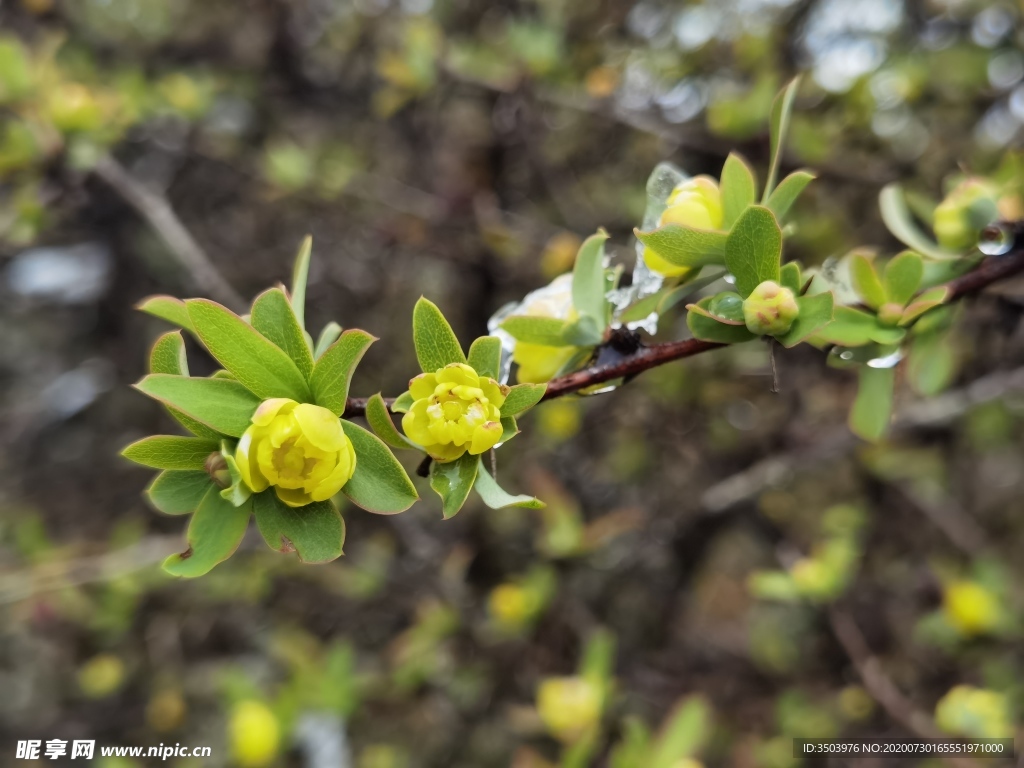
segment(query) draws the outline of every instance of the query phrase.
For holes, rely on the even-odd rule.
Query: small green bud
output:
[[[878,310],[878,318],[881,323],[888,326],[896,326],[902,317],[903,311],[903,307],[895,303],[890,302],[881,306]]]
[[[981,179],[969,178],[962,182],[950,192],[934,211],[933,227],[937,240],[942,247],[952,251],[964,251],[976,245],[980,230],[996,218],[996,192],[990,184]]]
[[[220,452],[212,452],[207,458],[205,462],[205,470],[221,489],[230,487],[232,483],[227,462]]]
[[[791,289],[781,286],[774,281],[765,281],[758,285],[743,302],[743,315],[746,326],[753,334],[778,336],[784,334],[789,330],[799,314],[799,306]]]

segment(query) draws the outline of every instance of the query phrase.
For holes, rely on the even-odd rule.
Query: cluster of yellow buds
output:
[[[708,176],[698,176],[678,184],[669,196],[666,202],[667,206],[658,221],[658,227],[674,224],[706,230],[719,230],[723,226],[724,214],[720,189],[716,181]],[[686,274],[691,268],[677,266],[666,260],[649,246],[644,248],[644,259],[649,269],[666,277],[674,277]]]

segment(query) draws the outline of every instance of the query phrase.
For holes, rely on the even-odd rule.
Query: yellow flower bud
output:
[[[782,335],[788,331],[799,314],[799,308],[792,290],[773,281],[764,281],[756,287],[743,303],[743,315],[746,326],[750,332],[759,335]]]
[[[937,725],[944,731],[953,735],[975,738],[1012,738],[1014,729],[1010,717],[1009,701],[1005,695],[996,691],[964,685],[958,685],[951,689],[937,704],[935,717]]]
[[[92,658],[81,667],[78,673],[78,682],[83,693],[90,698],[98,699],[107,697],[119,690],[124,682],[126,674],[125,666],[120,658],[111,654],[101,654]]]
[[[437,461],[451,461],[460,457],[466,452],[476,455],[486,452],[500,440],[503,430],[500,420],[500,410],[508,390],[493,379],[478,375],[475,370],[466,364],[454,363],[439,369],[434,373],[423,373],[410,381],[410,392],[414,401],[412,407],[403,417],[402,426],[407,436]]]
[[[577,347],[554,347],[517,341],[513,350],[512,359],[518,364],[517,375],[517,382],[522,383],[544,383],[550,381],[569,361],[577,352]]]
[[[325,501],[337,494],[353,475],[356,465],[356,456],[351,442],[345,434],[338,417],[325,408],[284,398],[274,398],[263,402],[252,416],[252,424],[241,437],[236,450],[236,462],[243,481],[254,492],[259,493],[273,486],[279,499],[290,507],[301,507],[316,501]]]
[[[978,234],[984,225],[972,216],[972,208],[990,201],[992,210],[993,219],[996,214],[996,192],[988,182],[977,179],[966,179],[949,193],[934,211],[933,227],[938,243],[948,250],[961,251],[971,248],[977,243]]]
[[[513,629],[519,628],[525,625],[531,617],[534,606],[525,588],[519,584],[508,583],[500,585],[493,590],[489,596],[488,605],[489,612],[496,622],[506,628]]]
[[[1001,618],[1001,614],[999,602],[993,593],[981,585],[975,582],[963,580],[951,583],[945,588],[943,598],[943,612],[948,622],[964,635],[976,635],[991,631],[997,627]]]
[[[65,83],[53,89],[49,96],[48,110],[49,118],[58,129],[63,132],[92,131],[101,127],[103,123],[103,115],[100,106],[92,92],[84,86],[76,83]]]
[[[659,219],[658,226],[676,224],[700,229],[717,230],[722,227],[724,218],[721,195],[717,182],[706,176],[699,176],[681,183],[676,186],[666,201],[667,207]],[[647,246],[644,251],[644,259],[651,270],[667,277],[681,276],[689,272],[690,268],[677,266],[668,261]]]
[[[558,738],[564,741],[573,741],[599,722],[603,703],[602,693],[598,685],[582,677],[547,678],[538,689],[537,710],[546,727]]]
[[[279,750],[280,728],[278,720],[274,713],[263,703],[255,700],[246,700],[235,705],[231,712],[228,727],[230,751],[233,761],[243,768],[259,768],[270,765],[274,760]]]

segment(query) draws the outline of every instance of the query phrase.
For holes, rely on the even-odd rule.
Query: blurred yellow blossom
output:
[[[278,754],[280,739],[280,725],[277,717],[264,703],[254,700],[244,700],[233,706],[230,715],[228,726],[229,749],[233,762],[242,768],[259,768],[270,765]]]

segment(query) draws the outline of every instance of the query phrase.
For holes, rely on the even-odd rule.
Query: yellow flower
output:
[[[724,218],[721,195],[718,184],[708,176],[699,176],[677,185],[666,201],[667,205],[658,222],[658,227],[673,224],[708,230],[717,230],[722,227]],[[644,259],[651,270],[667,277],[681,276],[689,272],[690,268],[677,266],[668,261],[647,246],[644,251]]]
[[[274,485],[279,500],[292,507],[301,507],[316,501],[325,501],[337,494],[353,475],[356,464],[356,456],[351,442],[344,432],[338,417],[325,408],[284,398],[274,398],[263,402],[252,416],[252,424],[241,437],[236,450],[236,462],[243,481],[253,491],[259,493]]]
[[[1000,622],[1000,607],[999,602],[993,593],[976,582],[963,580],[951,583],[945,589],[943,597],[943,611],[948,622],[964,635],[973,635],[986,633],[996,628]]]
[[[263,703],[255,700],[246,700],[235,705],[231,712],[228,726],[230,750],[234,763],[245,768],[261,768],[272,763],[278,752],[279,746],[280,728],[278,720],[274,713]]]
[[[937,704],[935,716],[937,725],[944,731],[951,734],[973,738],[1005,738],[1012,737],[1014,729],[1011,719],[1009,702],[1006,695],[996,691],[965,685],[958,685],[951,689]]]
[[[414,401],[410,409],[403,417],[402,426],[407,436],[422,447],[432,457],[439,461],[451,461],[460,457],[467,451],[473,455],[484,453],[499,441],[503,430],[500,420],[500,410],[508,390],[492,379],[480,376],[469,365],[454,362],[432,373],[421,374],[410,381],[410,392]]]
[[[488,610],[497,623],[507,628],[518,628],[524,625],[530,618],[532,605],[526,590],[520,584],[506,583],[498,586],[491,592],[488,602]]]
[[[590,728],[597,724],[600,719],[603,702],[603,697],[599,686],[585,678],[579,677],[564,677],[544,680],[538,691],[537,710],[546,727],[557,737],[565,741],[574,741]]]
[[[516,379],[520,383],[545,383],[549,381],[570,361],[577,351],[576,346],[556,347],[529,343],[517,341],[513,350],[512,359],[518,366]]]

